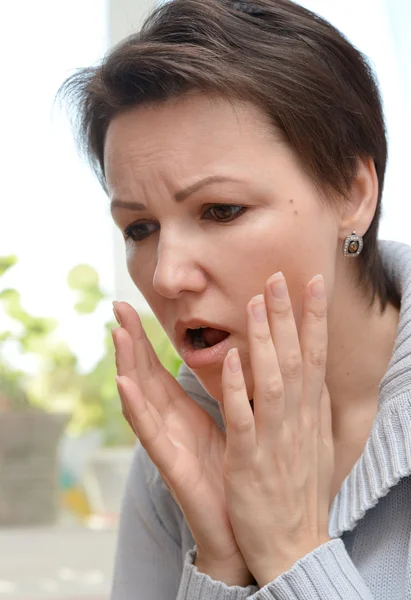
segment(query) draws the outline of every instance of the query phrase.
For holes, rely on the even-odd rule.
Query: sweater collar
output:
[[[411,475],[411,247],[394,242],[379,242],[384,267],[391,276],[401,295],[401,306],[398,330],[391,361],[380,385],[378,411],[363,453],[343,483],[331,506],[329,517],[329,535],[333,538],[340,537],[344,531],[352,531],[368,510],[377,504],[401,478]]]

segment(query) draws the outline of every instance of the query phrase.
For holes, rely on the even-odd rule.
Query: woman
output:
[[[113,218],[124,234],[128,271],[185,362],[177,382],[161,367],[131,305],[116,302],[114,311],[121,326],[113,332],[122,410],[140,440],[126,491],[120,528],[113,599],[295,599],[411,599],[411,370],[411,249],[401,244],[377,242],[387,150],[380,95],[365,59],[326,21],[288,0],[176,0],[156,10],[140,32],[119,45],[97,67],[80,72],[65,85],[80,110],[80,138],[110,199]]]

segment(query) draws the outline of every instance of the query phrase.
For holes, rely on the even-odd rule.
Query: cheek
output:
[[[308,283],[315,275],[322,274],[328,288],[333,288],[336,263],[336,254],[338,250],[338,235],[335,222],[330,214],[324,214],[323,209],[317,207],[317,201],[306,199],[312,210],[303,212],[297,202],[283,211],[269,214],[250,236],[236,241],[235,264],[242,266],[229,274],[232,279],[232,289],[235,294],[236,301],[245,306],[251,297],[262,292],[267,279],[281,270],[286,278],[297,327],[300,327],[304,291]]]

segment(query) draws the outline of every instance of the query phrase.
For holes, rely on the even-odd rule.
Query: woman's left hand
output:
[[[310,281],[304,292],[300,336],[298,334],[284,276],[280,272],[268,280],[263,295],[253,298],[247,308],[249,354],[254,383],[254,415],[248,398],[237,349],[230,350],[225,360],[222,377],[226,428],[226,448],[224,461],[225,489],[229,515],[237,542],[247,565],[261,588],[292,567],[296,561],[329,540],[328,520],[334,465],[334,453],[330,401],[325,382],[327,347],[327,309],[323,278],[319,275]]]

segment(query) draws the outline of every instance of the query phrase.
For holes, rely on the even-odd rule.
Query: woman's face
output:
[[[244,103],[234,105],[225,100],[190,94],[179,99],[152,106],[134,108],[116,117],[109,126],[105,147],[105,170],[114,221],[124,233],[128,270],[135,284],[142,293],[176,348],[210,394],[221,402],[221,372],[223,359],[230,348],[237,347],[241,356],[249,397],[253,396],[253,380],[249,362],[246,329],[246,306],[252,297],[263,292],[265,282],[274,273],[282,271],[287,281],[298,328],[303,288],[314,275],[323,274],[330,300],[333,291],[339,242],[337,216],[320,201],[318,192],[290,149],[275,137],[274,131],[262,113],[252,105]],[[216,345],[225,335],[213,329],[229,332],[229,336]]]

